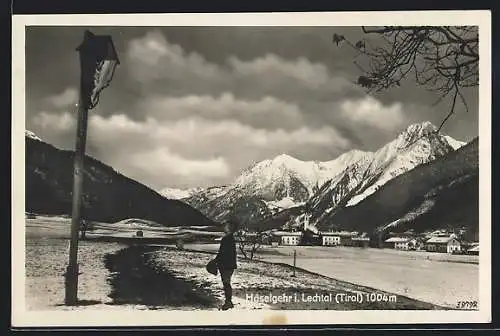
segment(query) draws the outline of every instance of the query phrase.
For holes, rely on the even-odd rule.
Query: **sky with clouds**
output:
[[[285,153],[302,160],[328,161],[350,149],[375,150],[392,139],[410,124],[429,120],[438,126],[450,108],[447,101],[435,106],[436,96],[408,80],[398,88],[371,97],[353,83],[361,72],[352,62],[353,52],[347,48],[337,48],[331,41],[332,33],[341,33],[353,39],[362,37],[359,27],[87,27],[94,33],[112,35],[121,63],[118,67],[111,85],[102,92],[98,106],[90,112],[86,153],[113,167],[118,171],[157,190],[164,187],[183,188],[230,184],[244,169],[253,163]],[[78,100],[79,64],[76,48],[82,40],[85,27],[28,27],[26,34],[26,127],[44,140],[60,148],[73,149],[76,129],[76,104]],[[441,131],[463,141],[468,141],[478,135],[477,88],[466,93],[470,111],[466,112],[461,106]]]

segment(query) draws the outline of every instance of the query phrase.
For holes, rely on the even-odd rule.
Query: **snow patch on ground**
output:
[[[467,142],[460,141],[455,139],[451,137],[446,135],[447,136],[444,136],[445,139],[451,147],[455,150],[456,150],[461,147],[465,145],[466,143]]]
[[[282,199],[277,201],[264,201],[264,202],[268,208],[281,210],[303,205],[306,202],[296,202],[293,198],[289,197],[286,197]]]
[[[26,305],[28,310],[67,310],[103,307],[107,308],[111,300],[107,295],[112,291],[107,279],[109,274],[103,262],[104,254],[113,253],[125,246],[113,243],[92,243],[85,241],[79,242],[79,262],[81,274],[79,278],[79,300],[95,303],[89,306],[67,307],[63,306],[64,300],[64,274],[67,263],[67,255],[68,241],[63,239],[40,238],[42,239],[27,239],[26,244]]]

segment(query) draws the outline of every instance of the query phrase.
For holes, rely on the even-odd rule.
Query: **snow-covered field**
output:
[[[325,301],[309,302],[303,300],[306,296],[337,294],[355,295],[359,293],[363,295],[373,293],[384,294],[388,297],[394,294],[330,278],[320,275],[298,270],[293,274],[293,268],[289,266],[258,261],[249,261],[240,259],[232,280],[235,309],[285,309],[306,310],[310,309],[335,310],[384,309],[439,309],[437,307],[427,303],[412,300],[402,296],[397,296],[396,302],[329,302]],[[211,288],[214,294],[222,300],[223,296],[222,287],[219,276],[209,275],[205,269],[205,265],[215,255],[207,253],[200,253],[189,251],[181,251],[169,248],[165,248],[152,253],[152,262],[156,269],[167,269],[179,277],[195,282],[206,288]],[[287,302],[255,302],[250,298],[256,296],[275,297],[293,296],[297,294],[295,298]]]
[[[434,253],[383,249],[343,247],[331,247],[281,246],[276,248],[266,247],[256,256],[261,260],[289,264],[293,264],[293,250],[297,251],[296,265],[301,268],[336,279],[374,288],[410,297],[419,300],[449,307],[455,307],[458,301],[477,301],[479,297],[479,273],[478,256],[454,255],[443,253]],[[214,251],[219,247],[215,244],[185,245],[185,247],[197,250]]]
[[[68,249],[68,241],[65,239],[45,237],[31,237],[26,239],[26,284],[25,289],[26,309],[31,310],[60,309],[70,309],[62,305],[64,301],[64,274],[67,263]],[[84,302],[78,309],[89,307],[99,307],[111,301],[107,296],[111,289],[107,281],[109,274],[103,265],[103,255],[115,252],[124,247],[113,243],[90,243],[82,240],[79,245],[79,259],[80,269],[78,298]]]
[[[78,261],[81,274],[79,278],[78,295],[81,305],[74,307],[64,306],[64,274],[68,259],[70,227],[70,218],[58,216],[38,216],[34,219],[26,219],[25,262],[25,271],[26,277],[25,290],[26,310],[73,310],[92,309],[117,310],[146,309],[146,306],[134,304],[111,305],[112,300],[108,295],[113,291],[109,280],[112,275],[105,265],[105,256],[119,251],[127,247],[125,244],[93,241],[79,241]],[[98,223],[96,233],[130,237],[137,227],[129,225],[120,225],[104,223]],[[156,228],[150,228],[150,234],[154,235]],[[168,310],[168,304],[163,308]]]
[[[142,231],[145,238],[178,237],[185,235],[192,235],[200,237],[202,236],[214,239],[223,235],[223,233],[215,231],[215,227],[203,226],[188,226],[164,227],[152,222],[148,225],[148,221],[131,219],[113,223],[95,223],[92,230],[87,231],[87,236],[89,239],[106,236],[111,237],[134,237],[139,229]],[[65,238],[69,238],[70,231],[69,231],[71,219],[66,217],[52,216],[40,216],[33,219],[26,219],[27,236],[56,237]]]

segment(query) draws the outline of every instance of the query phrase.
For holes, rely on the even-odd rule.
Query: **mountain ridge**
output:
[[[154,221],[165,226],[176,226],[189,225],[193,226],[204,225],[212,226],[217,224],[197,210],[178,200],[168,200],[155,191],[144,185],[117,172],[114,168],[99,161],[89,156],[85,156],[83,172],[85,176],[83,184],[82,207],[82,217],[92,220],[107,222],[115,222],[130,218],[138,218]],[[71,214],[73,174],[73,163],[74,151],[59,149],[48,143],[41,141],[37,136],[33,137],[31,133],[25,132],[26,162],[25,166],[26,184],[26,212],[55,215]]]
[[[353,206],[374,192],[391,179],[423,163],[433,160],[459,148],[463,143],[449,136],[437,133],[437,127],[426,120],[425,122],[412,124],[399,133],[397,137],[374,152],[364,151],[355,149],[342,154],[332,160],[324,162],[312,161],[302,161],[287,154],[282,154],[270,159],[255,163],[244,170],[234,183],[226,187],[214,197],[199,197],[194,195],[184,200],[210,217],[220,219],[235,215],[230,209],[235,203],[247,201],[247,206],[256,208],[259,212],[257,218],[263,219],[286,209],[301,207],[307,208],[319,206],[322,211],[331,211],[338,204]]]
[[[196,193],[200,192],[204,189],[202,188],[190,188],[188,189],[170,188],[167,187],[160,190],[159,193],[160,194],[166,198],[171,199],[181,200],[187,198]]]

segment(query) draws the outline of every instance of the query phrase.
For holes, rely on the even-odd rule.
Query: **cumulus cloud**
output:
[[[173,152],[169,148],[163,147],[150,151],[146,151],[133,154],[131,158],[131,163],[136,166],[144,170],[149,174],[164,176],[165,171],[169,171],[171,174],[186,178],[193,176],[201,178],[216,178],[225,177],[229,174],[230,169],[225,159],[220,157],[206,160],[187,159]]]
[[[339,93],[345,94],[349,91],[361,92],[344,74],[332,74],[326,65],[319,63],[314,63],[307,59],[302,57],[292,60],[285,59],[275,54],[269,54],[250,60],[242,60],[233,55],[228,56],[224,64],[211,63],[201,55],[195,52],[186,52],[181,46],[169,42],[160,31],[151,31],[144,36],[130,41],[127,50],[127,68],[132,79],[140,83],[148,91],[182,94],[187,90],[191,93],[200,94],[211,94],[231,91],[236,95],[254,98],[270,94],[279,98],[303,96],[327,97]]]
[[[134,78],[140,81],[149,81],[157,79],[181,79],[182,76],[189,74],[191,78],[184,79],[215,80],[221,75],[221,69],[216,65],[209,63],[200,55],[196,53],[186,53],[181,46],[169,43],[163,35],[157,31],[148,32],[144,37],[130,41],[128,46],[127,55],[129,67],[128,68]]]
[[[74,129],[76,124],[76,120],[73,115],[67,112],[59,113],[53,113],[42,111],[33,117],[33,122],[37,127],[49,132],[53,131],[58,132],[66,132]]]
[[[243,123],[237,120],[214,120],[196,116],[176,120],[148,118],[142,121],[133,120],[124,114],[117,113],[110,116],[91,115],[89,121],[88,144],[99,149],[99,159],[117,168],[126,175],[148,183],[156,188],[162,188],[169,180],[171,185],[176,183],[206,186],[232,182],[250,162],[266,159],[282,153],[307,153],[311,151],[332,150],[343,151],[350,145],[349,141],[331,127],[310,128],[304,125],[295,129],[287,130],[283,128],[271,129],[257,128]],[[53,134],[65,134],[69,137],[74,137],[75,118],[68,113],[45,113],[38,114],[36,121],[38,125]]]
[[[257,78],[268,77],[277,78],[281,77],[297,81],[304,85],[314,88],[320,88],[325,85],[330,84],[332,80],[329,69],[324,64],[316,63],[312,63],[308,60],[302,57],[294,61],[288,61],[273,54],[268,54],[264,56],[250,61],[243,61],[234,56],[230,56],[227,61],[232,71],[239,76],[253,76]]]
[[[234,120],[215,121],[198,117],[194,117],[172,121],[168,120],[160,121],[153,118],[149,118],[142,122],[134,121],[123,115],[114,115],[108,118],[95,115],[90,120],[91,134],[105,145],[105,143],[117,143],[129,149],[135,145],[146,146],[169,144],[190,151],[195,156],[199,157],[222,148],[226,150],[228,145],[237,150],[240,145],[259,147],[276,147],[284,151],[288,151],[296,146],[335,146],[339,148],[345,148],[350,143],[344,138],[333,128],[326,126],[316,129],[312,129],[305,126],[294,130],[275,129],[270,130],[255,128]]]
[[[403,111],[403,105],[397,102],[387,106],[382,104],[380,101],[370,96],[363,97],[365,98],[354,100],[347,100],[341,103],[340,106],[342,116],[352,122],[377,128],[383,131],[388,131],[400,128],[405,119]]]
[[[146,115],[165,120],[178,120],[188,118],[193,116],[216,120],[237,120],[244,124],[260,128],[273,128],[282,127],[288,129],[301,127],[304,123],[304,113],[298,105],[269,96],[263,97],[257,100],[238,99],[231,93],[224,93],[217,97],[206,95],[190,95],[179,97],[161,96],[151,97],[145,100],[140,103],[138,109]]]
[[[54,107],[59,108],[65,108],[69,106],[74,106],[78,101],[78,93],[77,89],[73,88],[66,88],[64,91],[58,94],[51,96],[47,97],[46,100],[49,103]]]

